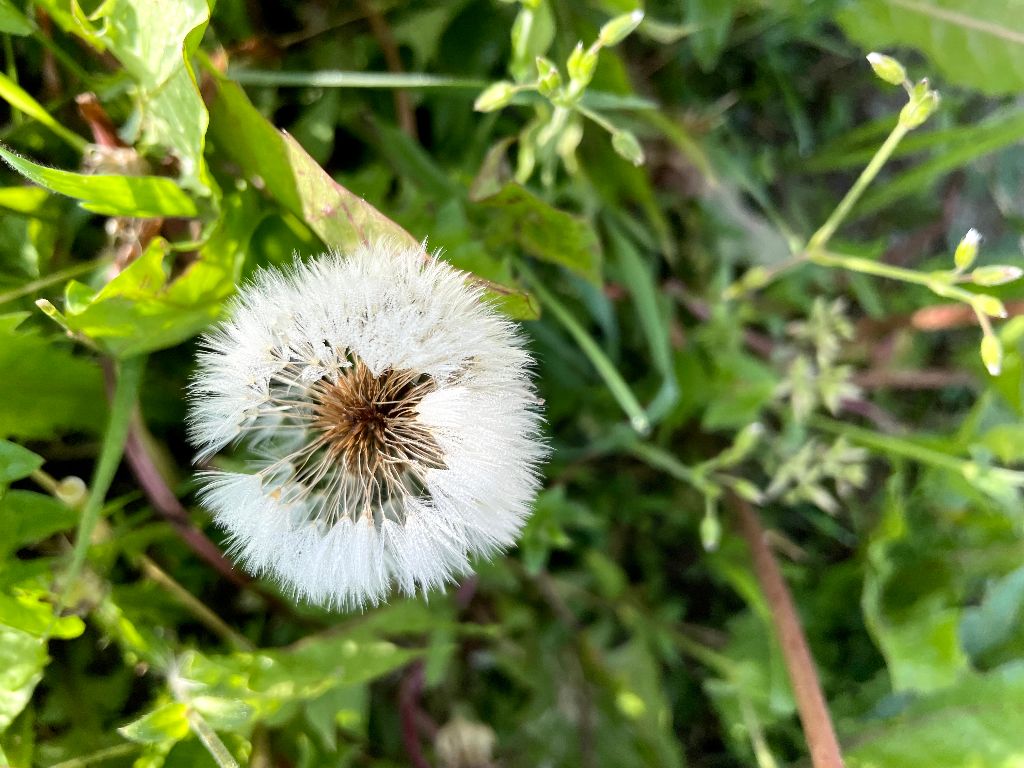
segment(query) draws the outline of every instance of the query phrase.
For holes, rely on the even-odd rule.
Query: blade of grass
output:
[[[88,143],[85,139],[65,127],[52,117],[49,112],[28,93],[9,77],[0,72],[0,96],[14,108],[22,112],[42,124],[67,143],[78,152],[83,152]]]
[[[650,428],[649,418],[629,386],[611,361],[593,338],[577,321],[573,314],[547,290],[529,267],[520,262],[519,267],[543,307],[549,310],[555,318],[573,338],[590,361],[630,420],[632,426],[639,434],[646,434]]]

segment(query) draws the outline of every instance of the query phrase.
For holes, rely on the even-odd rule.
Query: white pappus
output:
[[[407,594],[430,590],[468,572],[472,556],[488,556],[513,544],[528,516],[539,485],[538,468],[548,452],[540,433],[542,417],[531,376],[532,361],[517,327],[483,299],[483,290],[463,273],[419,248],[381,241],[346,255],[331,253],[285,271],[265,269],[239,291],[226,320],[204,338],[190,387],[189,432],[202,462],[233,442],[243,450],[243,471],[204,471],[201,499],[229,535],[232,556],[251,573],[275,577],[294,597],[332,608],[345,609],[383,602],[393,586]]]

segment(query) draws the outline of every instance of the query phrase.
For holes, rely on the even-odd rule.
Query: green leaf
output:
[[[845,7],[837,16],[837,20],[848,35],[869,51],[897,45],[913,46],[925,53],[937,69],[950,82],[975,88],[989,95],[1014,94],[1024,89],[1024,10],[1019,3],[1002,0],[864,0]]]
[[[714,69],[727,41],[737,3],[733,0],[694,0],[687,5],[688,10],[687,17],[688,26],[696,30],[690,38],[690,43],[695,58],[703,71],[707,72]]]
[[[176,742],[186,737],[189,732],[188,709],[183,703],[171,702],[160,706],[138,719],[117,729],[123,737],[133,742],[145,744],[151,743]]]
[[[968,659],[960,645],[958,632],[960,616],[957,608],[951,606],[942,581],[942,575],[929,561],[905,563],[897,558],[897,553],[910,533],[905,510],[906,501],[899,491],[899,475],[891,480],[883,517],[872,537],[867,551],[869,566],[865,577],[862,605],[867,626],[885,657],[893,689],[898,692],[909,691],[928,692],[954,684],[968,668]],[[920,571],[928,571],[928,589],[922,594],[914,591],[914,586],[921,583]]]
[[[58,532],[74,527],[78,518],[77,513],[61,502],[47,495],[24,490],[8,490],[0,500],[0,556],[5,556],[22,547],[30,545],[47,538]]]
[[[182,186],[201,195],[217,191],[204,160],[205,138],[209,117],[198,90],[190,60],[196,53],[209,21],[210,8],[206,0],[123,0],[102,3],[86,20],[75,2],[70,15],[57,3],[49,0],[46,4],[56,20],[71,34],[76,34],[98,50],[107,52],[117,58],[134,82],[143,144],[169,150],[178,161],[179,178]]]
[[[620,717],[632,722],[635,728],[636,738],[643,746],[637,751],[652,755],[651,764],[667,768],[684,766],[683,758],[672,729],[671,709],[662,686],[662,674],[647,645],[642,638],[636,637],[607,655],[607,663],[615,679],[614,704]]]
[[[541,260],[567,267],[596,284],[600,283],[601,269],[601,255],[599,242],[591,227],[584,221],[550,205],[522,186],[514,183],[508,183],[496,193],[475,201],[474,210],[485,215],[484,235],[488,245],[495,251],[514,243],[531,255]]]
[[[1021,629],[1019,618],[1024,614],[1024,566],[990,584],[980,605],[964,609],[960,629],[960,634],[964,648],[968,654],[975,658],[995,648],[1008,640]]]
[[[210,134],[218,149],[230,157],[248,178],[256,180],[287,210],[301,218],[326,245],[344,250],[351,250],[362,243],[388,237],[400,245],[415,246],[419,241],[368,203],[333,180],[302,148],[291,136],[274,128],[255,108],[236,84],[211,74],[214,79],[211,85]]]
[[[45,189],[31,186],[0,187],[0,209],[14,213],[38,218],[53,219],[58,218],[57,206],[53,204],[55,200],[51,194]]]
[[[30,20],[17,8],[8,0],[0,0],[0,32],[19,36],[30,35],[34,30],[34,26]]]
[[[27,633],[0,626],[0,734],[6,729],[28,703],[49,659],[47,655],[44,641]]]
[[[252,191],[225,197],[221,223],[200,251],[198,257],[173,278],[168,263],[169,245],[164,239],[154,239],[140,256],[98,292],[76,281],[69,282],[65,293],[65,312],[58,318],[70,329],[91,339],[107,352],[121,358],[174,346],[203,330],[219,316],[225,299],[233,293],[240,276],[248,242],[260,219]]]
[[[0,146],[0,155],[9,165],[28,179],[51,191],[77,199],[84,209],[109,216],[148,217],[192,217],[198,214],[195,204],[173,180],[164,177],[144,176],[86,175],[39,165]]]
[[[22,446],[0,439],[0,486],[28,476],[43,465],[43,458]]]
[[[196,652],[187,653],[181,664],[181,674],[195,683],[193,703],[214,729],[235,731],[244,729],[249,721],[273,717],[275,721],[287,719],[298,704],[310,701],[339,686],[348,686],[372,680],[403,666],[422,655],[422,649],[402,648],[384,641],[323,635],[310,637],[288,648],[226,655],[206,655]]]
[[[21,331],[16,330],[26,317],[25,313],[0,315],[0,369],[5,372],[0,381],[0,436],[24,438],[45,438],[65,430],[97,431],[102,423],[106,408],[100,371],[92,361],[70,354],[63,340],[48,340],[33,329]]]
[[[945,768],[1010,768],[1024,763],[1024,709],[1019,705],[1024,698],[1024,664],[1017,662],[985,675],[972,675],[947,688],[916,701],[899,714],[881,723],[871,722],[851,737],[854,747],[846,753],[848,768],[919,768],[923,766],[941,766]]]
[[[84,623],[78,616],[72,615],[58,617],[54,616],[54,607],[49,593],[41,590],[15,590],[19,593],[14,596],[0,594],[0,624],[10,629],[15,629],[40,638],[53,637],[63,639],[75,638],[81,635],[85,627]]]

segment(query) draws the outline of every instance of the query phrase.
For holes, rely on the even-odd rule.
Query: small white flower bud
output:
[[[492,756],[496,739],[494,731],[485,724],[470,721],[460,716],[456,716],[438,730],[435,742],[435,746],[438,758],[443,768],[489,768],[493,765]]]
[[[643,164],[644,160],[644,154],[641,146],[633,133],[625,130],[618,130],[612,136],[612,145],[615,151],[622,157],[636,166]]]
[[[1002,360],[1003,356],[1002,346],[998,338],[994,335],[990,333],[986,333],[982,339],[980,347],[980,354],[983,362],[990,375],[997,376],[1001,373]]]
[[[954,263],[958,272],[968,269],[974,262],[977,256],[979,243],[981,238],[977,230],[970,228],[957,247],[954,256]]]
[[[981,286],[997,286],[1012,282],[1020,278],[1024,274],[1024,270],[1019,267],[1008,265],[993,265],[976,268],[971,274],[971,281],[975,284]]]
[[[591,82],[599,59],[597,53],[583,47],[582,41],[576,45],[567,62],[567,72],[576,89],[581,90]]]
[[[476,111],[487,112],[498,110],[508,105],[515,93],[515,88],[513,84],[507,81],[499,81],[486,88],[477,98],[474,103],[474,108]]]
[[[601,27],[598,38],[601,45],[605,47],[612,47],[618,44],[636,29],[644,18],[644,12],[638,9],[630,13],[618,16],[610,20]]]
[[[876,75],[884,81],[894,85],[900,85],[907,81],[907,75],[905,69],[895,58],[875,52],[867,54],[867,59]]]
[[[974,298],[975,306],[982,312],[990,317],[1003,318],[1007,318],[1007,312],[1002,302],[994,296],[983,294],[976,294]]]
[[[67,476],[58,482],[54,492],[55,496],[65,504],[74,509],[80,508],[84,503],[88,495],[88,489],[84,481],[80,478],[76,476]]]
[[[923,124],[934,112],[937,108],[940,100],[937,91],[925,90],[922,94],[915,93],[901,111],[899,117],[899,122],[904,128],[911,130]]]
[[[553,62],[542,56],[536,57],[536,65],[538,73],[538,78],[537,82],[538,90],[543,96],[550,96],[561,86],[561,76],[557,68]]]

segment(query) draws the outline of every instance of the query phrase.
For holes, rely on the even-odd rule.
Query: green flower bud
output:
[[[702,545],[705,551],[715,551],[720,544],[722,532],[722,527],[713,503],[709,503],[705,516],[703,517],[699,527],[700,536]]]
[[[536,65],[538,73],[538,79],[537,84],[539,92],[544,96],[550,96],[561,86],[561,76],[557,68],[553,62],[542,56],[536,57]]]
[[[618,130],[612,136],[612,146],[619,155],[630,162],[635,166],[641,165],[644,161],[644,153],[638,141],[633,133],[625,130]]]
[[[84,504],[88,496],[88,488],[82,479],[76,476],[67,476],[58,482],[55,491],[56,497],[73,509],[78,509]]]
[[[975,261],[978,251],[978,245],[980,241],[980,235],[976,229],[971,228],[957,246],[954,256],[954,261],[957,271],[963,271],[970,267]]]
[[[601,27],[598,38],[599,43],[605,47],[612,47],[618,44],[636,29],[644,18],[644,12],[638,9],[630,13],[618,16],[610,20]]]
[[[515,93],[515,88],[513,84],[507,81],[500,81],[494,83],[483,91],[477,98],[474,104],[475,111],[488,112],[493,111],[503,108],[509,104]]]
[[[575,87],[580,90],[590,83],[594,74],[598,60],[598,56],[596,52],[584,48],[582,42],[578,42],[567,62],[567,72]]]
[[[1024,270],[1019,267],[1007,265],[993,265],[976,268],[971,274],[971,279],[974,284],[982,286],[995,286],[1002,285],[1017,280],[1024,274]]]
[[[877,76],[884,81],[894,85],[900,85],[907,81],[907,75],[903,66],[895,59],[889,56],[875,52],[868,54],[866,58]]]
[[[1001,343],[997,337],[991,334],[987,334],[983,336],[980,348],[980,353],[983,362],[990,375],[995,376],[999,375],[1001,371],[1002,359],[1003,355]]]
[[[906,129],[911,130],[923,124],[937,108],[939,103],[939,95],[936,91],[926,90],[921,94],[915,93],[909,102],[900,112],[899,123]]]
[[[975,294],[974,303],[978,310],[987,315],[992,317],[1001,318],[1007,317],[1007,312],[1002,302],[994,296],[983,294]]]

